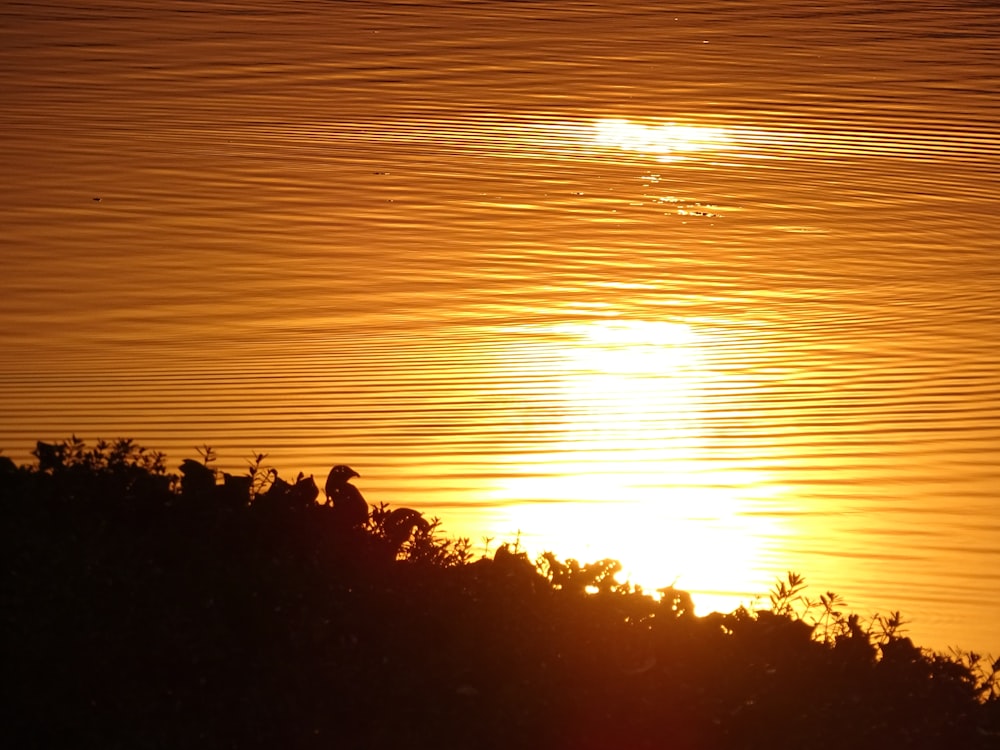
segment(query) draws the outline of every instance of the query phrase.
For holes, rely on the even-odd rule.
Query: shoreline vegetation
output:
[[[5,561],[2,588],[5,719],[2,739],[6,747],[141,748],[492,748],[713,750],[727,748],[1000,748],[1000,663],[966,651],[943,654],[921,648],[907,637],[899,614],[860,618],[832,591],[813,598],[797,573],[775,583],[766,606],[696,616],[688,593],[668,586],[655,597],[614,577],[621,567],[612,559],[583,564],[548,553],[533,561],[514,543],[477,556],[466,539],[447,539],[437,522],[411,509],[374,505],[361,517],[343,510],[359,498],[346,466],[335,469],[323,493],[310,476],[286,482],[256,454],[242,477],[216,472],[210,448],[170,473],[164,456],[125,440],[87,445],[74,437],[56,444],[37,443],[34,464],[19,466],[0,454],[0,503]]]

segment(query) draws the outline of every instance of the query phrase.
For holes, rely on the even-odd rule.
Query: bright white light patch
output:
[[[611,147],[654,155],[664,162],[680,158],[684,154],[702,151],[717,151],[728,147],[730,139],[723,129],[710,127],[688,125],[668,124],[653,126],[634,123],[624,119],[603,119],[595,122],[595,141],[599,146]]]

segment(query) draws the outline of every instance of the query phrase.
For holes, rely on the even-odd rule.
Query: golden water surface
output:
[[[132,437],[169,455],[171,469],[205,443],[217,449],[220,468],[240,471],[255,450],[291,479],[300,469],[321,479],[333,462],[353,465],[367,499],[423,509],[482,550],[486,537],[581,559],[615,557],[648,589],[673,583],[694,593],[700,613],[748,602],[791,568],[864,614],[901,609],[920,645],[1000,651],[1000,352],[1000,12],[987,3],[609,2],[146,2],[8,2],[0,11],[0,448],[25,463],[36,439]]]

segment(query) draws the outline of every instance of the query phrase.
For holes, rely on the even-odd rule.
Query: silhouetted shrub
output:
[[[0,618],[5,664],[5,747],[198,748],[401,748],[811,748],[994,748],[1000,743],[998,664],[969,653],[943,655],[919,648],[902,634],[899,614],[863,621],[830,591],[810,600],[801,575],[776,582],[767,607],[697,617],[689,594],[667,587],[656,598],[616,579],[619,563],[563,561],[550,552],[533,562],[515,543],[473,560],[468,541],[444,538],[438,521],[411,509],[372,505],[366,524],[345,523],[309,476],[286,482],[255,455],[244,477],[218,473],[208,447],[169,474],[164,457],[125,440],[88,447],[74,437],[59,444],[38,443],[35,466],[18,466],[0,456],[0,507],[4,561]]]

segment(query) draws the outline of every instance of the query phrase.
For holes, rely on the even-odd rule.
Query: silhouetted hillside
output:
[[[359,496],[346,466],[335,468],[322,496],[311,477],[287,483],[257,457],[245,477],[216,476],[209,453],[181,464],[181,476],[168,474],[164,458],[125,441],[88,447],[74,439],[55,445],[38,444],[36,465],[19,467],[0,456],[0,489],[3,536],[2,619],[6,747],[125,748],[671,748],[1000,748],[1000,705],[996,668],[973,656],[946,656],[921,649],[900,633],[898,615],[867,622],[845,612],[834,593],[810,602],[794,573],[771,592],[771,609],[695,617],[688,594],[668,588],[659,601],[615,580],[614,560],[583,565],[548,554],[534,562],[508,544],[489,558],[472,559],[467,542],[441,537],[436,523],[409,509],[371,508],[367,519],[356,514]]]

